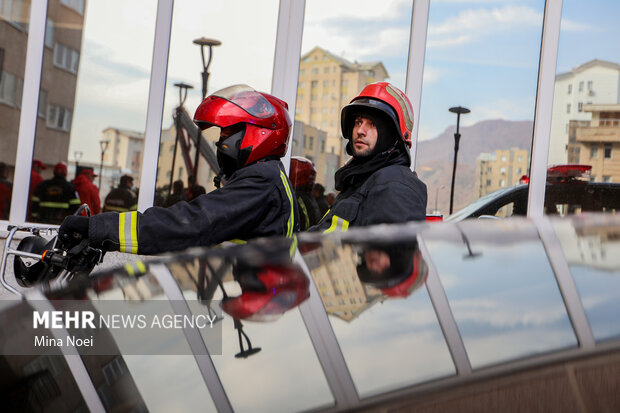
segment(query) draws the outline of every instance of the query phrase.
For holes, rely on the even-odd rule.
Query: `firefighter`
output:
[[[321,217],[318,205],[315,198],[312,193],[313,186],[316,178],[316,170],[314,164],[309,159],[299,156],[293,156],[291,159],[289,177],[295,191],[299,208],[300,222],[300,229],[304,231],[308,230],[311,226],[316,225],[319,221]]]
[[[220,171],[216,179],[217,189],[194,199],[190,203],[182,201],[168,208],[152,207],[143,212],[105,213],[91,217],[68,217],[59,230],[61,241],[70,244],[81,237],[88,237],[91,245],[107,250],[143,254],[151,254],[184,249],[194,246],[209,246],[230,240],[246,240],[260,236],[283,235],[291,237],[298,228],[296,213],[297,207],[291,186],[280,159],[286,152],[291,125],[287,104],[274,96],[256,91],[245,85],[236,85],[219,91],[203,100],[195,112],[194,121],[201,129],[216,126],[220,128],[220,138],[217,144],[217,158]]]
[[[119,186],[111,191],[105,198],[103,212],[128,212],[133,210],[137,210],[137,201],[138,201],[136,193],[132,190],[133,186],[133,177],[129,175],[121,175]]]
[[[426,186],[410,168],[411,161],[409,150],[412,141],[413,115],[410,102],[403,92],[386,82],[378,82],[366,86],[341,112],[341,127],[343,137],[348,140],[346,147],[347,153],[353,157],[335,173],[335,186],[340,192],[329,211],[311,231],[321,231],[325,233],[336,231],[346,231],[349,226],[365,226],[386,223],[396,223],[425,219],[427,196]]]
[[[99,190],[93,182],[98,175],[94,173],[93,168],[85,167],[80,171],[78,175],[73,181],[73,183],[76,189],[82,204],[87,204],[92,215],[99,214],[101,211],[101,205],[99,194]]]
[[[31,201],[31,214],[33,219],[38,222],[43,222],[53,224],[60,224],[66,216],[71,215],[77,210],[80,204],[80,200],[73,184],[67,181],[67,164],[60,162],[54,166],[53,173],[53,177],[40,183],[35,189]]]

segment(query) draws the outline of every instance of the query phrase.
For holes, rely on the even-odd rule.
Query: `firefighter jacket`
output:
[[[9,216],[11,199],[12,189],[12,184],[8,181],[4,179],[0,179],[0,219],[8,220]]]
[[[133,210],[137,210],[137,203],[138,201],[136,193],[127,187],[119,186],[111,191],[105,198],[103,212],[128,212]]]
[[[375,171],[365,180],[349,186],[343,189],[330,209],[317,225],[309,230],[327,233],[335,231],[346,231],[349,226],[367,226],[385,223],[400,223],[417,220],[425,220],[426,216],[427,193],[426,186],[409,167],[402,165],[389,165]]]
[[[35,188],[31,201],[31,214],[33,219],[39,222],[55,224],[61,224],[65,216],[71,215],[77,210],[80,204],[80,200],[72,183],[68,182],[64,176],[60,175],[44,181]]]
[[[314,197],[310,191],[298,189],[295,191],[299,208],[300,222],[300,230],[305,231],[318,223],[321,217],[318,205]]]
[[[101,212],[99,193],[97,186],[93,184],[90,178],[85,175],[81,174],[76,177],[73,182],[82,204],[85,203],[89,206],[92,216]]]
[[[143,212],[105,213],[91,217],[89,223],[89,239],[93,245],[101,246],[106,249],[137,254],[155,254],[168,251],[180,250],[195,246],[211,246],[225,241],[244,240],[262,236],[283,235],[290,237],[298,230],[297,208],[292,187],[279,160],[266,160],[244,167],[232,174],[226,185],[209,193],[201,195],[190,202],[181,201],[168,208],[152,207]]]

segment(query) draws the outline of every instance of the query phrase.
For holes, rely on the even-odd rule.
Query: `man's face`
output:
[[[352,141],[351,143],[354,157],[365,157],[370,155],[373,151],[376,145],[378,137],[378,132],[374,121],[368,118],[361,116],[357,116],[355,119],[352,134]]]

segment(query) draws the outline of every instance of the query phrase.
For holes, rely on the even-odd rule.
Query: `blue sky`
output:
[[[473,111],[461,120],[464,126],[486,119],[533,120],[544,0],[431,0],[419,134],[421,140],[433,138],[455,123],[454,115],[448,112],[449,107],[462,104]],[[110,1],[88,1],[70,151],[70,159],[75,149],[85,151],[84,160],[98,161],[101,131],[108,126],[144,131],[157,0]],[[180,81],[195,85],[185,105],[191,113],[200,101],[200,53],[191,40],[202,36],[218,38],[223,45],[215,50],[209,83],[210,92],[234,83],[247,83],[260,90],[269,90],[271,85],[278,5],[277,0],[254,2],[205,2],[199,4],[180,0],[175,2],[171,45],[164,127],[170,126],[172,109],[179,99],[173,83]],[[302,53],[318,45],[352,61],[382,61],[388,70],[391,82],[403,89],[405,84],[412,5],[412,0],[339,0],[307,0]],[[619,35],[620,2],[613,0],[564,0],[562,28],[557,72],[563,72],[595,58],[620,62],[620,49],[614,44]],[[115,30],[110,30],[109,21],[115,21]],[[234,12],[243,4],[244,14]],[[228,17],[235,14],[234,24]]]

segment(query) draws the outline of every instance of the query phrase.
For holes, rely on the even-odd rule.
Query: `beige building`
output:
[[[317,173],[316,181],[325,187],[326,193],[334,191],[334,175],[339,166],[339,159],[338,155],[326,151],[327,136],[326,132],[317,128],[296,120],[291,145],[292,145],[291,156],[302,156],[310,160],[314,163]]]
[[[102,142],[108,142],[103,158],[103,165],[106,167],[120,170],[124,174],[130,174],[134,179],[134,186],[139,188],[139,183],[142,160],[144,141],[144,133],[123,129],[108,127],[103,132]]]
[[[84,0],[49,0],[39,101],[34,157],[51,166],[60,161],[67,162],[68,158],[69,139],[74,109],[75,95],[84,21]],[[12,179],[16,156],[28,35],[28,26],[30,10],[30,1],[13,1],[0,1],[0,126],[0,160],[8,165],[9,179]],[[45,177],[51,176],[51,168],[45,171]]]
[[[295,119],[327,132],[326,152],[341,156],[342,164],[345,154],[340,128],[340,109],[360,92],[365,85],[378,81],[386,80],[389,76],[385,68],[381,62],[371,62],[361,63],[348,61],[329,52],[317,46],[301,57],[296,106]]]
[[[482,153],[477,157],[476,174],[476,195],[479,197],[503,188],[516,185],[524,174],[528,174],[528,170],[530,161],[530,155],[529,150],[516,148],[502,150],[498,150],[492,153]]]
[[[574,131],[574,141],[569,140],[569,153],[572,153],[572,161],[581,164],[592,165],[591,180],[598,182],[620,182],[620,104],[595,104],[591,105],[584,105],[583,110],[591,115],[591,120],[587,122],[573,122],[570,129]]]

